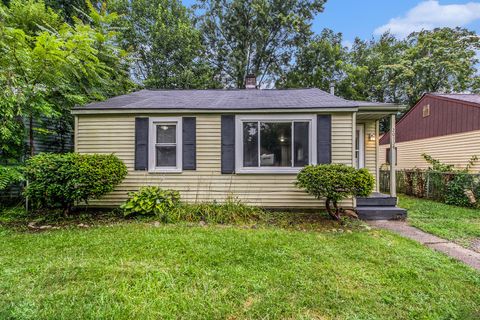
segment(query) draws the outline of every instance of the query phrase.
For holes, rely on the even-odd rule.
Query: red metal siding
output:
[[[402,142],[433,137],[465,132],[469,131],[480,130],[480,105],[475,105],[471,103],[430,95],[426,95],[397,123],[396,130],[396,142]],[[423,118],[423,106],[430,104],[430,115]],[[380,141],[380,144],[386,144],[391,143],[388,132]]]

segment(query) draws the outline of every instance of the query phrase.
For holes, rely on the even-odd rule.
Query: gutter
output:
[[[77,108],[72,109],[71,113],[74,115],[84,115],[107,114],[221,114],[226,114],[249,113],[253,114],[256,113],[317,113],[344,112],[356,112],[360,109],[356,107],[339,107],[337,108],[317,108],[295,109],[235,109],[173,109],[175,108],[169,109],[130,109],[126,108],[122,109],[119,108],[115,109],[111,108],[107,109],[99,109]]]
[[[73,108],[71,112],[74,115],[114,114],[215,114],[258,113],[306,113],[351,112],[361,112],[365,111],[382,113],[387,112],[396,112],[404,110],[407,106],[406,105],[392,104],[378,104],[370,106],[350,106],[338,107],[308,108],[301,109],[293,108],[284,108],[278,109],[274,108],[254,109],[211,109],[207,108],[203,109],[198,108],[194,109],[179,109],[171,108],[167,109],[153,108],[99,108],[77,107]]]
[[[405,105],[399,105],[401,104],[396,105],[388,104],[384,104],[386,105],[368,106],[360,106],[358,109],[359,112],[366,111],[374,111],[378,112],[387,111],[400,111],[404,110],[409,106]]]

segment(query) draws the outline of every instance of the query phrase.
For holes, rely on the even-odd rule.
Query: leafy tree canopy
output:
[[[476,67],[477,63],[476,52],[479,48],[480,42],[473,32],[460,28],[441,28],[431,31],[414,32],[402,41],[387,33],[383,34],[378,40],[363,41],[357,38],[350,49],[342,46],[342,35],[326,29],[318,36],[312,37],[305,46],[301,46],[295,58],[296,62],[277,83],[277,87],[316,87],[327,90],[332,80],[336,85],[338,94],[348,99],[403,103],[413,106],[424,92],[446,92],[479,91],[479,78]]]
[[[105,5],[99,13],[89,2],[89,25],[76,18],[73,25],[65,23],[58,14],[46,6],[42,0],[12,0],[8,6],[0,6],[0,94],[0,123],[2,124],[0,132],[0,154],[2,158],[18,158],[22,153],[25,138],[24,121],[30,118],[30,152],[33,153],[33,119],[40,121],[46,118],[69,119],[71,107],[76,104],[82,104],[92,100],[98,100],[125,92],[131,88],[131,83],[125,70],[125,54],[113,44],[114,33],[109,27],[117,18],[117,14],[107,14]]]
[[[196,7],[199,13],[198,24],[207,48],[207,57],[210,63],[215,67],[225,86],[240,88],[245,88],[245,78],[247,74],[254,74],[258,76],[258,83],[261,87],[266,82],[274,80],[283,68],[292,62],[293,54],[298,46],[308,40],[312,33],[311,28],[311,23],[316,14],[323,10],[324,0],[287,0],[283,1],[263,0],[198,0]]]
[[[278,86],[291,88],[316,87],[326,91],[329,90],[331,83],[339,83],[344,77],[345,69],[345,65],[348,61],[348,51],[342,44],[342,34],[333,31],[329,29],[324,29],[320,35],[313,37],[311,41],[304,46],[296,58],[295,65],[285,78],[280,79],[277,83]]]
[[[201,32],[194,27],[192,13],[178,0],[140,0],[136,1],[124,0],[116,0],[113,5],[114,10],[123,15],[120,24],[122,28],[121,39],[121,46],[134,53],[134,60],[132,71],[135,79],[143,83],[146,87],[155,88],[205,88],[218,87],[219,83],[215,80],[213,71],[204,59],[204,47],[201,42]]]
[[[59,13],[66,22],[73,23],[76,17],[86,21],[89,19],[85,19],[90,11],[89,3],[93,5],[99,11],[104,3],[101,1],[92,1],[88,2],[85,0],[45,0],[46,6],[51,8]]]
[[[426,92],[450,92],[479,91],[478,82],[479,77],[476,67],[479,61],[476,56],[476,50],[480,50],[480,40],[476,37],[474,32],[461,28],[441,28],[431,31],[424,31],[410,34],[406,40],[406,47],[400,60],[395,64],[386,66],[385,69],[398,74],[397,81],[404,84],[403,92],[404,92],[403,102],[412,105]]]

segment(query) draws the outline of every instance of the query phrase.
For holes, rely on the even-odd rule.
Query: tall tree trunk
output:
[[[33,116],[30,112],[29,121],[29,146],[30,156],[34,156],[34,139],[33,122]]]

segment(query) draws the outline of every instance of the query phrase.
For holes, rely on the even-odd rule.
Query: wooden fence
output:
[[[24,187],[23,183],[19,183],[11,186],[5,189],[0,191],[0,207],[3,206],[9,205],[16,204],[23,201],[22,193]]]

